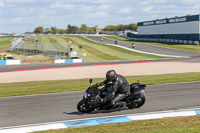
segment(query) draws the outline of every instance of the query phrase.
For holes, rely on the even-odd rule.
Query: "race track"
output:
[[[135,43],[135,47],[134,49],[141,51],[143,51],[153,53],[166,55],[181,56],[193,57],[194,56],[200,56],[200,52],[193,52],[181,50],[178,50],[170,48],[164,47],[153,45],[148,44],[144,43]],[[109,39],[104,37],[96,36],[89,36],[91,37],[87,37],[90,39],[98,42],[105,43],[111,44],[115,44],[115,40]],[[125,46],[131,48],[132,44],[130,43],[129,43],[119,41],[118,40],[117,45],[119,45]],[[102,38],[105,40],[102,42],[101,41]]]
[[[0,98],[0,128],[5,127],[42,123],[60,121],[89,118],[107,116],[141,113],[158,111],[173,110],[181,109],[200,108],[200,81],[196,82],[181,83],[158,85],[153,85],[147,86],[145,94],[147,98],[147,102],[145,104],[142,108],[133,110],[126,110],[118,111],[114,110],[110,111],[95,111],[90,114],[82,114],[77,112],[76,105],[82,97],[84,91],[70,92],[66,93],[50,94],[27,96],[18,97]],[[186,51],[167,48],[145,44],[136,44],[135,49],[142,51],[161,54],[181,56],[186,56],[191,58],[169,59],[149,60],[148,62],[162,61],[162,63],[152,63],[153,68],[157,70],[161,70],[167,72],[166,68],[161,69],[161,64],[167,67],[175,69],[171,63],[175,64],[177,63],[181,68],[175,68],[179,70],[186,70],[185,64],[189,69],[195,70],[192,66],[196,68],[195,72],[199,72],[200,53],[196,52],[190,52]],[[104,68],[101,66],[112,67],[121,67],[123,66],[113,64],[146,62],[146,61],[141,60],[139,61],[122,61],[100,62],[81,63],[73,64],[36,64],[28,65],[0,66],[0,72],[2,79],[7,74],[12,75],[6,72],[12,71],[21,71],[28,70],[39,69],[39,70],[32,71],[32,73],[37,71],[44,75],[40,70],[40,69],[53,68],[61,68],[66,71],[68,71],[63,68],[68,67],[72,67],[77,66],[74,69],[86,69],[77,67],[82,65],[87,66],[99,65],[103,65],[98,67]],[[128,43],[118,42],[118,45],[122,45],[128,47],[132,44]],[[104,43],[114,43],[114,41],[109,39],[104,39]],[[101,37],[89,37],[96,41],[100,41]],[[22,74],[21,72],[17,72],[15,76],[19,78]],[[140,63],[134,65],[133,68],[137,66],[141,68]],[[151,63],[144,63],[149,67]],[[42,71],[49,73],[48,69]],[[33,75],[29,74],[29,76],[31,79]],[[128,68],[123,68],[123,70],[127,70]],[[51,69],[51,71],[56,71],[55,69]],[[170,67],[165,64],[169,63]],[[120,73],[124,74],[122,70]],[[139,72],[139,69],[135,70]],[[28,71],[24,73],[30,73]],[[112,64],[110,66],[107,64]],[[153,70],[149,69],[152,72]],[[15,72],[12,72],[13,75]],[[144,69],[140,69],[143,71]],[[172,70],[170,69],[170,73]],[[184,67],[180,66],[183,65]]]
[[[162,59],[158,59],[142,60],[132,60],[116,61],[112,61],[96,62],[92,62],[76,63],[66,63],[50,64],[28,64],[14,65],[10,65],[8,66],[4,65],[0,66],[0,73],[3,72],[18,71],[23,70],[21,71],[26,70],[33,70],[37,69],[54,68],[63,68],[68,67],[85,66],[100,65],[121,64],[133,63],[146,62],[162,61],[166,61],[175,60],[173,61],[180,60],[181,62],[182,58],[176,58],[168,59],[170,58],[164,59],[164,58]]]
[[[182,109],[186,109],[200,107],[200,96],[199,98],[200,92],[200,81],[195,82],[181,83],[159,85],[155,85],[147,86],[145,94],[147,99],[146,104],[142,107],[138,109],[130,110],[114,111],[96,111],[90,114],[82,114],[77,112],[76,105],[83,95],[83,91],[79,92],[71,92],[67,93],[51,94],[30,96],[16,97],[4,98],[0,98],[0,127],[14,126],[32,124],[50,122],[78,119],[97,117],[109,116],[140,113],[149,112],[160,111]]]

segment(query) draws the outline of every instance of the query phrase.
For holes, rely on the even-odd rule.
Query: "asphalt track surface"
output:
[[[193,52],[181,50],[178,50],[170,48],[158,46],[142,43],[135,43],[135,47],[134,49],[147,52],[153,53],[166,55],[183,56],[191,57],[196,56],[200,56],[200,52]],[[91,36],[89,37],[87,37],[98,42],[105,43],[114,44],[115,44],[115,40],[109,39],[104,37],[94,36],[95,37]],[[125,46],[130,48],[132,47],[132,43],[128,43],[119,41],[117,41],[117,45],[120,45]],[[103,42],[100,40],[103,39],[104,39]]]
[[[83,91],[64,93],[52,94],[40,95],[26,96],[20,97],[0,98],[0,128],[4,127],[13,126],[42,123],[60,121],[89,118],[96,117],[110,116],[119,115],[132,114],[150,112],[170,110],[185,109],[195,108],[200,107],[200,81],[196,81],[198,82],[178,83],[173,84],[153,85],[147,86],[145,93],[147,100],[144,106],[138,109],[128,110],[124,110],[118,111],[120,110],[102,111],[95,111],[89,114],[83,114],[78,112],[76,108],[77,103],[82,99]]]

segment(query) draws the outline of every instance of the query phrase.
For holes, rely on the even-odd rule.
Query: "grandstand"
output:
[[[196,41],[200,41],[200,15],[189,15],[185,16],[171,18],[159,19],[155,20],[140,22],[138,22],[138,30],[137,28],[138,33],[137,35],[133,34],[127,34],[128,37],[141,38],[168,39],[187,40]]]

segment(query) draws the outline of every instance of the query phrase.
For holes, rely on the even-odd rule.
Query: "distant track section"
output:
[[[165,55],[182,56],[187,57],[200,56],[200,53],[199,52],[195,52],[180,50],[164,47],[154,45],[146,44],[145,42],[143,43],[135,43],[135,45],[136,45],[134,49],[140,51],[152,53]],[[111,39],[104,37],[94,36],[96,37],[90,36],[88,37],[86,38],[88,38],[95,41],[96,42],[106,43],[111,44],[115,44],[115,42],[116,40]],[[126,47],[131,48],[131,43],[124,42],[120,41],[117,41],[117,45],[123,46]],[[100,40],[103,39],[103,41]]]

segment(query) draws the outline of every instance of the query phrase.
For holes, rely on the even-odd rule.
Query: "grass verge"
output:
[[[54,35],[44,36],[37,36],[37,39],[44,44],[38,44],[38,49],[43,49],[53,51],[59,51],[66,52],[68,43],[70,40],[72,43],[72,47],[78,52],[78,56],[85,59],[86,62],[95,61],[99,61],[118,60],[130,60],[143,59],[147,59],[164,58],[158,56],[139,53],[138,53],[124,49],[112,46],[108,46],[103,44],[94,42],[89,40],[82,37],[59,36]],[[28,47],[33,48],[33,46],[27,43],[26,45],[26,43],[21,47]],[[82,49],[78,48],[82,45]]]
[[[0,38],[0,48],[2,48],[10,46],[11,43],[13,39],[13,37],[2,37],[4,38]]]
[[[116,40],[130,43],[136,42],[134,43],[142,43],[156,45],[166,47],[177,49],[182,50],[196,52],[200,52],[200,46],[196,45],[182,44],[167,43],[167,42],[165,43],[164,41],[163,43],[161,42],[157,43],[159,42],[152,42],[138,41],[134,41],[118,36],[105,36],[105,37]]]
[[[200,129],[200,116],[193,116],[191,117],[184,117],[170,118],[151,120],[147,120],[128,122],[124,123],[110,124],[106,124],[102,125],[77,128],[71,128],[59,130],[53,130],[38,132],[34,132],[37,133],[89,133],[87,132],[92,133],[199,133]]]
[[[75,80],[67,80],[47,81],[42,81],[13,83],[1,83],[0,86],[0,97],[20,96],[25,95],[43,94],[48,93],[55,93],[62,92],[77,91],[84,90],[88,87],[89,83],[88,80],[90,79],[79,79]],[[142,76],[128,76],[126,77],[129,83],[132,83],[137,81],[135,80],[140,80],[140,82],[149,85],[155,84],[172,83],[180,82],[195,81],[200,81],[200,72],[196,72],[198,73],[191,73],[171,74],[156,75]],[[94,83],[99,82],[100,82],[105,79],[101,79],[97,78],[99,79],[94,79]]]

